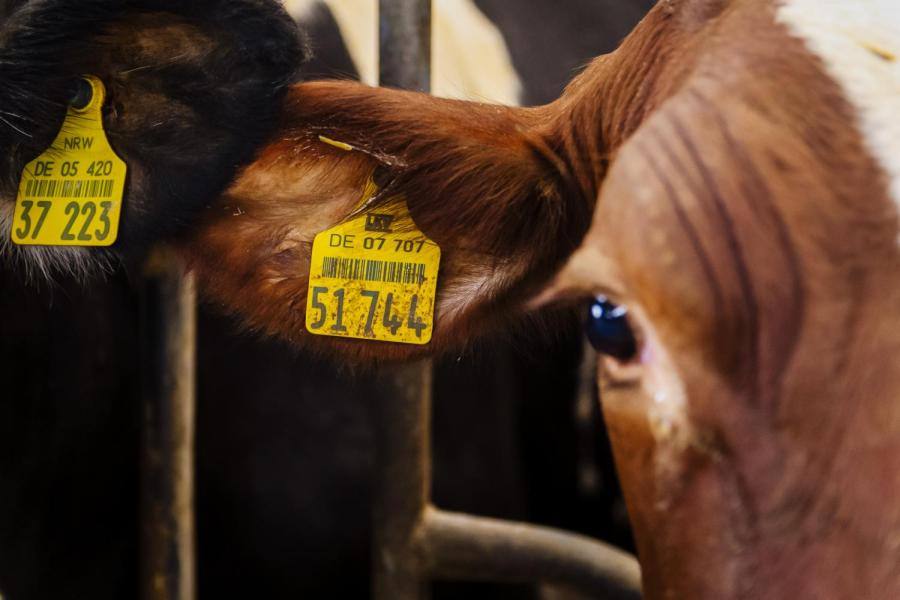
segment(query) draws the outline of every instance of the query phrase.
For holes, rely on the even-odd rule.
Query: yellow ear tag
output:
[[[84,80],[90,87],[90,99],[84,107],[70,106],[60,131],[51,146],[25,167],[20,180],[11,235],[14,242],[23,245],[108,246],[117,238],[127,166],[112,150],[104,131],[101,110],[105,97],[105,89],[101,81],[93,76],[84,76]]]
[[[311,334],[426,345],[432,337],[434,308],[441,251],[439,247],[419,230],[411,217],[404,196],[395,196],[376,208],[362,210],[359,215],[318,234],[313,243],[306,314],[306,327]],[[376,193],[377,188],[370,180],[363,195],[363,203]]]

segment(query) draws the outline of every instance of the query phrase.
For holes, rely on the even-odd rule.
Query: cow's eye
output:
[[[623,306],[613,304],[605,296],[597,296],[590,304],[586,324],[586,334],[591,344],[597,352],[608,355],[620,361],[625,362],[633,359],[637,351],[636,339],[627,319],[627,309]]]

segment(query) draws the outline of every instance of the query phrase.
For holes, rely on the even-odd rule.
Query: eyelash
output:
[[[598,353],[605,354],[622,362],[628,362],[636,356],[638,348],[637,340],[627,318],[627,307],[620,305],[615,305],[604,296],[597,296],[589,303],[585,327],[586,334],[591,344]]]

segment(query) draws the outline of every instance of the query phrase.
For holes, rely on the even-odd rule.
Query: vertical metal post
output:
[[[377,409],[376,435],[377,451],[374,510],[373,597],[377,600],[423,600],[428,597],[428,574],[426,570],[426,559],[418,549],[418,532],[430,499],[430,434],[431,362],[420,362],[393,369],[382,374],[381,386],[385,393]]]
[[[153,254],[145,265],[141,290],[142,502],[140,596],[142,600],[193,600],[195,568],[194,551],[193,471],[196,315],[195,291],[192,277],[186,275],[180,262],[171,250],[161,248]]]
[[[525,524],[451,513],[430,506],[431,468],[430,435],[431,383],[431,363],[424,362],[384,371],[381,384],[382,398],[377,408],[377,450],[374,511],[373,599],[378,600],[426,600],[429,596],[429,581],[433,578],[509,581],[545,581],[559,583],[617,600],[639,599],[639,569],[634,558],[599,542],[564,532]],[[427,92],[430,87],[430,0],[379,0],[380,84]]]
[[[383,375],[384,401],[378,406],[376,477],[374,511],[373,597],[377,600],[424,600],[430,594],[424,557],[417,550],[416,536],[430,499],[430,437],[431,363],[424,361],[388,370]],[[379,0],[379,77],[381,85],[425,91],[430,90],[431,0]]]
[[[379,0],[379,79],[380,85],[427,92],[430,91],[431,31],[431,0]]]

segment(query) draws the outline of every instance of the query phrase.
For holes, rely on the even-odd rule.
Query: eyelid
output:
[[[601,383],[607,386],[621,387],[632,386],[641,382],[644,374],[645,366],[642,359],[631,361],[624,363],[608,356],[598,354],[600,370]]]
[[[624,299],[624,290],[619,287],[616,266],[603,253],[591,246],[583,246],[575,252],[562,269],[545,289],[527,303],[528,309],[533,310],[547,305],[589,299],[602,295],[617,303]]]

